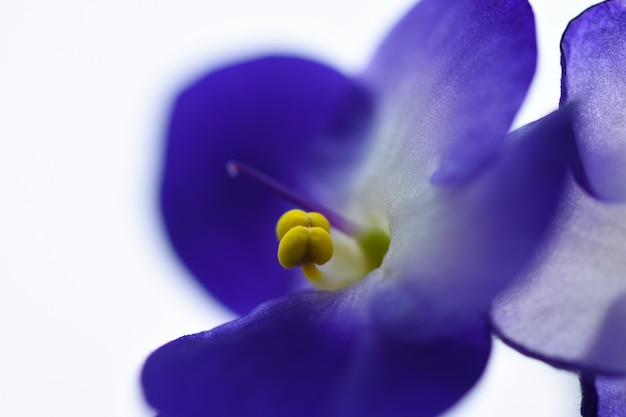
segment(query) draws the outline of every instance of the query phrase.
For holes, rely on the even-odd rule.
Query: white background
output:
[[[142,403],[137,376],[144,358],[156,347],[181,335],[208,329],[232,317],[207,297],[186,275],[169,250],[160,226],[155,204],[162,131],[170,98],[185,81],[218,64],[269,51],[292,52],[319,59],[351,74],[363,67],[380,37],[413,2],[408,0],[229,0],[141,0],[5,0],[0,3],[0,327],[0,415],[13,417],[148,416],[152,413]],[[498,416],[570,417],[578,414],[577,379],[498,346],[485,380],[450,415],[487,417]],[[534,0],[540,41],[540,64],[537,78],[517,124],[532,121],[557,107],[559,93],[559,39],[567,21],[593,2],[586,0]]]

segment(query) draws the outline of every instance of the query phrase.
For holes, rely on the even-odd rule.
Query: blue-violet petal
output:
[[[562,80],[562,103],[574,102],[578,103],[575,121],[575,128],[582,167],[579,182],[597,197],[604,200],[626,202],[626,110],[626,47],[626,3],[614,0],[601,3],[587,10],[569,24],[561,42],[563,75]]]
[[[276,260],[275,222],[284,211],[292,207],[271,191],[246,178],[234,180],[227,175],[226,164],[229,160],[239,160],[252,165],[312,199],[337,204],[342,197],[342,184],[347,183],[351,166],[359,158],[370,107],[368,95],[355,82],[321,64],[293,57],[267,57],[234,65],[208,74],[183,91],[175,102],[168,130],[160,199],[164,222],[173,247],[189,270],[221,302],[239,314],[247,313],[260,303],[289,292],[301,284],[300,272],[283,270]]]
[[[427,179],[422,178],[422,183],[413,175],[410,155],[396,165],[397,175],[392,176],[380,185],[372,185],[367,196],[374,196],[373,201],[387,202],[385,208],[389,216],[391,239],[389,250],[379,270],[390,279],[410,281],[414,290],[411,296],[421,299],[423,304],[430,306],[431,320],[441,320],[440,329],[449,329],[456,320],[487,313],[494,296],[507,285],[531,257],[545,235],[546,229],[554,214],[564,184],[573,141],[568,109],[563,109],[530,126],[512,133],[494,160],[470,182],[442,187],[432,187]],[[370,184],[377,184],[374,178]],[[374,190],[382,190],[380,195]]]
[[[608,377],[602,377],[600,376],[596,378],[596,387],[598,399],[598,413],[597,417],[626,417],[626,378]]]
[[[506,341],[524,352],[560,367],[585,371],[591,373],[626,373],[626,291],[624,245],[626,241],[626,205],[609,205],[595,199],[583,191],[570,175],[563,200],[557,212],[556,219],[538,256],[528,268],[519,282],[497,301],[492,316],[497,331]]]
[[[409,340],[369,325],[367,315],[359,315],[360,320],[350,313],[352,300],[359,300],[356,307],[361,312],[362,302],[357,285],[337,293],[316,292],[298,293],[262,306],[250,315],[207,332],[181,338],[160,348],[149,357],[141,377],[148,402],[167,416],[186,417],[227,416],[250,417],[266,416],[285,417],[344,417],[350,415],[366,417],[392,416],[396,417],[435,416],[456,402],[477,380],[483,371],[489,354],[491,340],[485,324],[480,320],[448,337],[413,343]]]
[[[415,164],[420,167],[420,174],[432,177],[435,183],[456,182],[467,178],[479,171],[485,162],[495,154],[510,127],[526,93],[534,73],[536,64],[536,43],[533,13],[526,0],[424,0],[416,5],[392,31],[379,48],[363,76],[366,83],[371,86],[377,96],[380,122],[376,132],[385,138],[379,145],[377,170],[382,173],[393,168],[397,156],[408,151],[415,155]]]

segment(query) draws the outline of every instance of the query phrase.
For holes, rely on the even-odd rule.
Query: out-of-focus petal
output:
[[[536,66],[536,50],[535,29],[532,11],[526,0],[424,0],[414,7],[382,43],[364,77],[378,95],[380,115],[377,133],[379,141],[375,169],[380,175],[387,175],[393,168],[396,161],[409,151],[413,156],[417,171],[439,183],[456,182],[476,173],[490,157],[494,155],[508,131],[525,95]]]
[[[350,79],[318,63],[291,57],[267,57],[228,67],[208,74],[181,93],[174,106],[168,132],[161,191],[161,207],[168,234],[177,253],[196,278],[224,304],[239,313],[246,313],[260,303],[288,292],[301,282],[292,271],[283,271],[276,259],[275,220],[290,206],[271,191],[246,178],[234,180],[227,175],[226,164],[229,160],[239,160],[252,165],[312,199],[319,197],[323,202],[335,203],[342,198],[342,180],[360,154],[369,107],[367,94]]]
[[[394,332],[370,325],[361,284],[338,293],[315,292],[298,294],[266,304],[248,316],[208,332],[181,338],[164,346],[151,355],[141,377],[148,402],[166,415],[179,417],[222,416],[254,417],[269,415],[279,417],[337,417],[354,416],[367,417],[392,416],[396,417],[435,416],[458,400],[476,381],[483,371],[490,349],[490,337],[483,321],[476,322],[453,336],[417,343]]]
[[[563,73],[562,84],[562,102],[578,102],[575,127],[583,172],[582,185],[599,198],[611,201],[626,201],[626,79],[626,6],[623,1],[607,1],[589,9],[571,22],[565,33],[561,44]]]
[[[383,195],[363,193],[369,204],[382,204],[389,216],[391,235],[390,247],[381,267],[381,272],[391,278],[399,276],[412,281],[415,290],[411,297],[421,298],[423,304],[428,304],[434,319],[450,322],[449,314],[455,314],[455,320],[486,313],[494,297],[531,257],[543,237],[556,208],[566,175],[570,150],[574,147],[568,110],[561,110],[532,125],[511,134],[497,158],[470,182],[442,187],[432,187],[427,179],[415,179],[409,157],[397,164],[397,173],[378,186],[374,183],[373,190],[384,190]],[[393,312],[391,307],[385,311]]]
[[[606,204],[594,199],[578,187],[574,179],[570,177],[563,200],[557,214],[555,223],[539,255],[518,283],[496,303],[492,316],[497,331],[506,341],[527,354],[538,357],[557,366],[591,372],[626,373],[626,206]]]
[[[596,387],[598,399],[598,412],[597,417],[626,417],[626,378],[604,377],[596,377]]]

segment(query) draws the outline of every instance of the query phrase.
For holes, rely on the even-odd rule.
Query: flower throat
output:
[[[318,289],[336,290],[358,282],[370,272],[380,266],[388,250],[390,241],[389,232],[378,227],[364,228],[348,220],[325,207],[313,203],[298,195],[284,185],[253,167],[237,161],[229,161],[226,166],[229,175],[234,178],[244,174],[272,190],[285,199],[306,210],[296,209],[289,210],[280,217],[276,225],[276,234],[278,241],[277,259],[283,268],[290,269],[299,266],[308,280]],[[330,230],[333,229],[356,244],[357,252],[346,271],[346,261],[343,267],[335,268],[331,266],[336,246]],[[316,267],[329,263],[328,271],[322,271]]]

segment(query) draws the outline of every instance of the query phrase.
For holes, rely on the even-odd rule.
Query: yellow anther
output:
[[[281,216],[276,225],[276,232],[279,242],[277,256],[279,263],[286,269],[301,267],[303,273],[316,289],[336,290],[359,281],[371,271],[381,266],[390,244],[390,236],[387,230],[380,228],[359,229],[358,233],[335,236],[339,239],[337,245],[338,252],[333,261],[324,271],[319,270],[317,266],[326,264],[333,256],[335,245],[330,234],[330,222],[320,213],[295,209],[288,211]]]
[[[332,239],[327,231],[320,227],[308,227],[297,225],[285,233],[280,241],[278,249],[278,259],[280,264],[287,269],[308,264],[323,265],[331,259],[333,252],[333,243]]]
[[[330,223],[322,214],[315,212],[304,212],[303,210],[293,209],[284,213],[278,221],[276,227],[276,232],[279,242],[287,232],[297,226],[312,227],[320,227],[328,233],[330,233]]]
[[[277,256],[280,264],[287,269],[300,266],[306,277],[315,282],[323,277],[323,273],[317,269],[316,265],[322,265],[329,261],[333,254],[334,247],[330,232],[330,223],[322,214],[314,212],[307,213],[301,210],[296,209],[286,212],[278,221],[276,227],[276,233],[279,240],[279,244]]]

